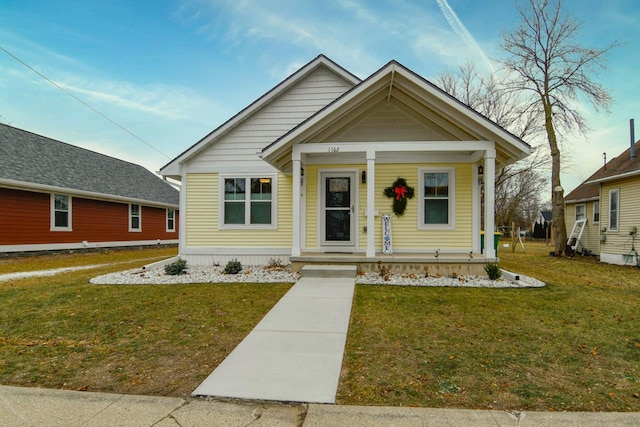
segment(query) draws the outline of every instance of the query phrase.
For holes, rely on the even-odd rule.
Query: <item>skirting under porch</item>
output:
[[[382,268],[386,268],[389,273],[397,273],[436,276],[461,275],[474,275],[478,276],[485,275],[484,266],[487,262],[498,262],[496,258],[487,259],[483,254],[437,254],[391,254],[377,253],[375,258],[367,257],[363,254],[337,253],[303,253],[301,256],[290,256],[291,270],[298,273],[306,265],[355,265],[360,273],[378,271]]]

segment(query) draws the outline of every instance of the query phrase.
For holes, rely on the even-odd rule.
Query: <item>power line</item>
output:
[[[106,115],[90,105],[86,102],[47,77],[19,58],[0,45],[0,50],[4,51],[8,55],[26,67],[51,84],[89,109],[102,117],[111,123],[135,138],[171,161],[171,157],[162,152],[148,142]]]

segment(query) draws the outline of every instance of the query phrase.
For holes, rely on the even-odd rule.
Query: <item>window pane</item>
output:
[[[271,200],[272,196],[271,194],[272,192],[271,178],[251,178],[251,200]]]
[[[55,197],[54,205],[54,209],[57,210],[68,211],[68,196],[64,195],[60,195],[56,194]]]
[[[425,202],[425,213],[424,211],[425,224],[448,224],[448,199],[426,199]]]
[[[250,221],[251,224],[271,224],[271,202],[251,202],[251,206]]]
[[[610,194],[610,228],[613,229],[617,229],[618,227],[617,221],[618,201],[618,192],[613,190]]]
[[[225,178],[225,200],[245,200],[245,178]]]
[[[224,208],[224,224],[245,224],[245,202],[226,202]]]
[[[131,219],[131,228],[134,229],[139,229],[140,227],[140,218],[135,216],[134,215]]]
[[[449,173],[424,173],[424,193],[425,197],[448,197],[449,177]]]
[[[58,211],[57,210],[54,214],[55,220],[55,227],[67,227],[69,226],[68,221],[68,212]]]

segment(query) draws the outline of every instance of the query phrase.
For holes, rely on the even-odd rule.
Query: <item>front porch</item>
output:
[[[353,265],[357,267],[358,273],[375,272],[384,267],[389,273],[412,274],[419,276],[435,276],[468,275],[481,276],[485,275],[484,267],[485,263],[499,261],[495,258],[487,259],[484,254],[476,253],[461,254],[455,253],[386,254],[379,251],[374,257],[369,257],[364,253],[303,253],[299,256],[290,256],[291,270],[299,273],[304,265]]]

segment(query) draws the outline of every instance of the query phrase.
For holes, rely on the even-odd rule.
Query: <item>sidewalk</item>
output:
[[[356,278],[319,278],[303,277],[293,286],[246,337],[191,395],[258,400],[315,403],[334,403],[337,390],[348,329]]]
[[[342,406],[314,404],[309,405],[245,402],[227,402],[161,397],[82,392],[0,386],[0,426],[53,426],[131,426],[152,427],[247,426],[300,427],[330,426],[516,426],[520,427],[539,426],[640,426],[640,413],[528,412],[516,414],[498,411],[415,408]]]

